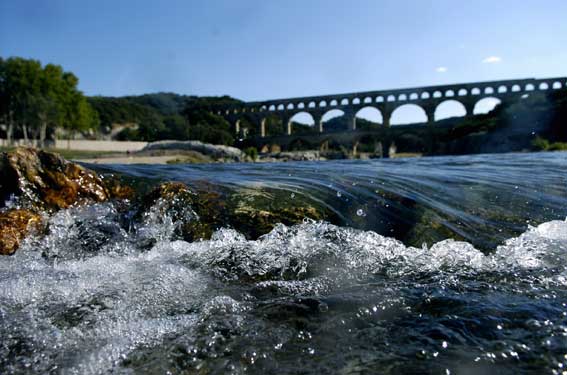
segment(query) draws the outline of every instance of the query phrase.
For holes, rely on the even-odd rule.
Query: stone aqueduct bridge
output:
[[[342,110],[349,120],[349,130],[356,130],[356,115],[359,110],[368,107],[373,107],[380,111],[383,120],[382,128],[389,128],[392,114],[397,108],[407,104],[414,104],[420,106],[426,114],[428,124],[435,124],[435,112],[438,106],[444,102],[451,100],[459,101],[464,107],[467,115],[472,115],[477,102],[485,98],[497,98],[503,103],[508,103],[516,101],[533,91],[561,89],[567,89],[567,77],[557,77],[559,78],[507,80],[397,89],[317,96],[240,103],[234,105],[215,107],[212,112],[222,116],[233,125],[234,130],[237,134],[241,133],[241,121],[244,117],[258,129],[257,134],[262,138],[266,137],[266,121],[268,117],[278,116],[286,126],[288,136],[292,134],[292,117],[299,113],[307,113],[311,115],[319,133],[324,133],[323,116],[328,112],[335,109]]]

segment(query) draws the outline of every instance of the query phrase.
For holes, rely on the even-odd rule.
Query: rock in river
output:
[[[102,179],[94,172],[77,164],[67,161],[56,154],[30,148],[19,148],[11,152],[0,154],[0,192],[3,202],[12,195],[19,198],[19,204],[37,210],[56,210],[68,207],[75,204],[82,204],[105,201],[109,198],[109,194],[103,183]]]
[[[105,201],[112,197],[120,197],[125,195],[129,188],[118,186],[115,182],[106,186],[102,178],[95,172],[74,163],[68,161],[56,154],[30,148],[18,148],[13,151],[0,154],[0,254],[5,255],[14,254],[23,238],[33,230],[42,227],[42,213],[52,212],[75,205],[79,205]],[[9,208],[5,207],[8,200],[13,200]]]
[[[0,255],[11,255],[17,250],[22,240],[32,231],[39,231],[42,226],[42,216],[29,210],[17,209],[13,209],[0,213]]]

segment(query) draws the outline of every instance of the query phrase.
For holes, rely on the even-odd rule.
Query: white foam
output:
[[[90,208],[62,210],[50,219],[51,232],[43,240],[28,240],[15,256],[2,258],[0,262],[0,331],[33,344],[38,355],[48,355],[69,373],[98,373],[111,370],[131,351],[142,345],[157,345],[164,336],[172,333],[189,332],[209,316],[228,314],[236,318],[237,325],[249,307],[223,294],[214,283],[239,281],[252,282],[260,288],[276,287],[289,294],[316,294],[352,279],[374,274],[402,277],[416,273],[446,273],[452,277],[471,272],[507,272],[512,268],[564,267],[567,263],[567,222],[555,221],[545,223],[503,243],[493,255],[485,255],[468,243],[447,239],[427,248],[408,247],[399,241],[371,232],[338,227],[327,223],[309,222],[291,227],[279,225],[271,232],[255,241],[247,240],[233,229],[218,230],[209,241],[191,243],[169,240],[171,223],[150,221],[144,225],[163,225],[155,233],[151,231],[114,232],[112,243],[103,243],[98,253],[80,254],[82,243],[79,222],[115,223],[116,212],[108,205],[95,205]],[[149,251],[136,249],[137,240],[153,235],[157,242]],[[565,275],[559,274],[549,280],[565,284]],[[42,251],[59,257],[45,259],[40,255]],[[36,367],[39,373],[47,368]],[[32,367],[34,358],[28,358]]]

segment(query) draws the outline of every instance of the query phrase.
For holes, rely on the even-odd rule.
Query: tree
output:
[[[60,65],[48,64],[42,68],[40,61],[13,57],[5,60],[0,58],[0,118],[4,119],[8,141],[11,142],[14,131],[18,125],[26,141],[32,132],[39,141],[40,146],[44,147],[49,129],[53,131],[57,126],[73,130],[84,130],[94,126],[98,126],[98,117],[96,113],[90,106],[81,92],[77,90],[78,79],[74,74],[64,71]]]
[[[41,64],[35,60],[28,60],[20,58],[10,58],[3,61],[1,72],[2,76],[1,94],[3,103],[1,107],[5,118],[7,118],[7,138],[10,143],[17,123],[19,124],[25,138],[27,140],[30,123],[35,123],[35,119],[31,113],[36,106],[40,88]]]

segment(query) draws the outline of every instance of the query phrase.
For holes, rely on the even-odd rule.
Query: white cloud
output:
[[[482,60],[482,63],[500,63],[502,61],[501,57],[495,56],[489,56]]]
[[[442,67],[437,67],[436,70],[436,72],[440,73],[444,73],[447,72],[448,68],[446,67],[440,66]]]

